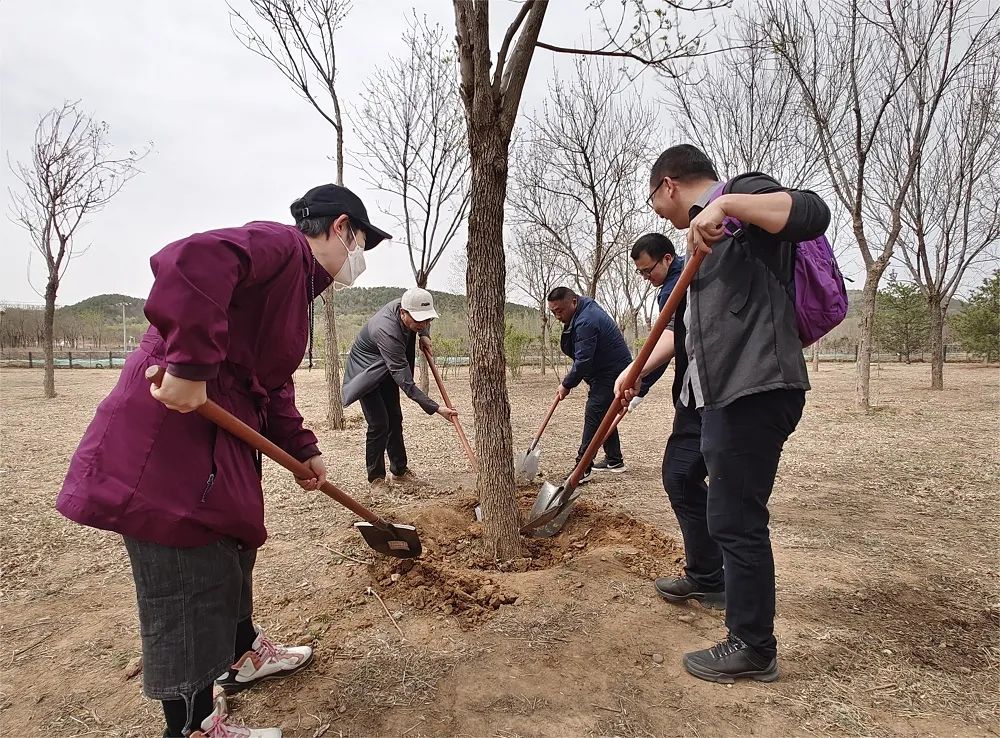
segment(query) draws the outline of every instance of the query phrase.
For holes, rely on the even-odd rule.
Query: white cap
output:
[[[418,288],[412,288],[405,291],[401,299],[401,308],[406,310],[410,314],[415,321],[422,322],[431,319],[436,319],[438,315],[434,308],[432,295],[429,291]]]

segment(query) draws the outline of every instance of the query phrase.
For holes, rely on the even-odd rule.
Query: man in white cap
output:
[[[343,400],[345,407],[359,400],[368,425],[366,440],[366,462],[368,477],[373,492],[386,492],[389,488],[386,474],[385,455],[389,457],[389,470],[394,481],[411,484],[418,481],[408,465],[402,430],[402,416],[399,389],[429,414],[438,413],[449,421],[458,412],[434,401],[418,388],[413,377],[417,335],[423,348],[431,349],[429,330],[430,322],[438,317],[431,293],[424,289],[413,288],[383,307],[365,323],[354,342],[348,356],[343,389]]]

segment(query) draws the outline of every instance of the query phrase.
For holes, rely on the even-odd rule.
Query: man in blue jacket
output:
[[[636,266],[637,273],[653,285],[659,288],[656,296],[658,310],[662,310],[683,269],[684,262],[682,258],[677,257],[675,246],[667,236],[659,233],[648,233],[638,238],[631,250],[631,257]],[[658,342],[655,351],[655,361],[652,356],[634,388],[636,395],[629,404],[630,411],[636,409],[651,389],[664,373],[669,362],[673,357],[674,321],[672,317],[666,330]],[[615,392],[622,391],[620,385],[631,363],[615,383]]]
[[[557,390],[557,397],[561,402],[582,380],[589,385],[582,440],[577,456],[577,463],[581,459],[614,399],[614,383],[621,372],[632,360],[620,328],[594,299],[578,296],[568,287],[557,287],[548,294],[548,307],[564,327],[560,343],[562,352],[573,360],[573,364]],[[588,468],[580,483],[589,482],[592,470],[620,473],[627,470],[622,455],[618,431],[616,429],[603,443],[605,458]]]

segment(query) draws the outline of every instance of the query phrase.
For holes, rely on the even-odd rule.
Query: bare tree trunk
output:
[[[326,325],[326,349],[325,376],[328,388],[328,412],[327,419],[330,429],[341,430],[345,428],[341,382],[341,374],[339,342],[337,332],[335,311],[332,300],[332,295],[323,296],[324,314]]]
[[[47,399],[57,397],[54,385],[54,317],[55,303],[58,286],[57,278],[50,277],[46,286],[44,316],[44,351],[45,355],[44,374],[44,395]]]
[[[426,360],[419,346],[419,335],[417,338],[416,357],[418,369],[418,384],[420,388],[425,394],[429,394],[429,368]],[[427,279],[427,275],[421,274],[417,281],[417,288],[426,289]]]
[[[546,365],[548,357],[548,320],[545,314],[546,305],[540,305],[541,317],[541,344],[540,349],[541,373],[544,377],[546,373]]]
[[[876,263],[868,268],[862,294],[857,365],[856,399],[859,408],[867,412],[870,408],[870,384],[871,362],[873,350],[873,337],[877,289],[884,267]]]
[[[822,339],[818,339],[813,345],[812,350],[812,368],[813,372],[818,372],[820,368],[820,346],[822,342]]]
[[[941,303],[940,295],[932,295],[929,300],[929,322],[930,326],[929,335],[931,354],[931,389],[938,390],[943,390],[944,351],[944,337],[945,309]]]
[[[520,518],[514,484],[512,438],[504,350],[504,321],[506,267],[503,243],[504,206],[507,184],[507,143],[497,129],[498,123],[493,115],[480,115],[491,111],[479,109],[470,122],[472,197],[468,227],[468,246],[467,287],[470,333],[476,338],[470,342],[470,379],[476,424],[476,450],[480,466],[477,484],[477,493],[483,509],[484,539],[494,546],[493,554],[500,560],[509,560],[521,555]]]

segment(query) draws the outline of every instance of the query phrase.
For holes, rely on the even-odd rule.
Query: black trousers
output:
[[[614,378],[593,381],[589,388],[585,410],[584,427],[582,439],[577,456],[577,463],[582,458],[587,447],[590,443],[614,399]],[[603,444],[603,449],[609,463],[616,464],[623,461],[618,430],[616,429]]]
[[[395,475],[402,475],[407,469],[407,456],[403,438],[402,419],[399,388],[391,376],[387,376],[378,387],[368,394],[361,397],[360,402],[368,427],[366,438],[366,463],[369,482],[386,477],[385,457],[388,453],[390,471]]]
[[[776,390],[743,397],[720,409],[702,411],[678,404],[663,461],[663,482],[682,532],[686,558],[686,575],[706,592],[726,590],[726,628],[768,660],[776,654],[776,642],[773,632],[775,605],[774,563],[769,535],[769,513],[767,508],[784,443],[801,418],[806,396],[803,390]]]

